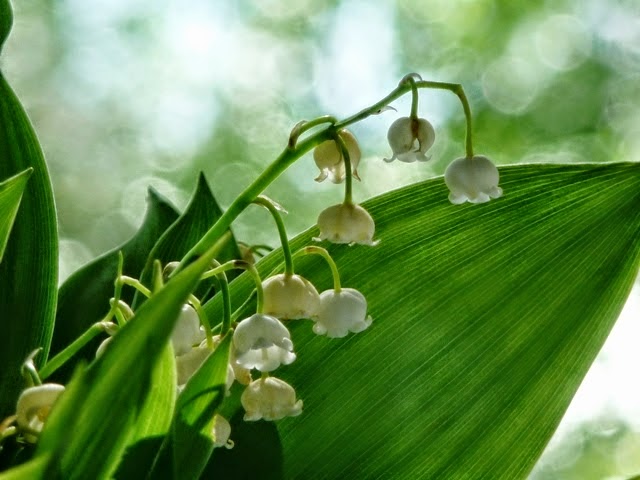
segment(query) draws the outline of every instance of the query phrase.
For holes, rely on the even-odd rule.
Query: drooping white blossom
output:
[[[235,361],[239,366],[249,369],[257,369],[263,372],[273,371],[282,364],[286,365],[292,363],[297,356],[293,352],[293,345],[291,341],[290,334],[286,327],[276,318],[265,314],[257,313],[240,322],[234,331],[233,338]]]
[[[232,368],[234,376],[235,381],[243,385],[248,385],[252,380],[250,369],[245,368],[238,364],[235,357],[235,349],[232,348],[229,355],[229,364]],[[215,349],[221,342],[221,335],[217,335],[212,338]]]
[[[482,203],[487,202],[492,198],[497,198],[501,196],[503,192],[499,185],[499,174],[498,170],[491,160],[484,156],[474,156],[471,158],[465,157],[454,160],[446,169],[444,178],[446,184],[450,191],[449,199],[452,204],[460,204],[466,201],[473,203]]]
[[[364,208],[359,205],[348,203],[343,203],[329,207],[321,212],[318,218],[317,224],[320,230],[320,235],[314,240],[328,240],[333,243],[344,244],[360,244],[374,246],[379,242],[373,241],[373,236],[375,232],[375,224],[372,217]]]
[[[188,304],[184,304],[182,308],[177,321],[171,335],[171,340],[174,350],[176,356],[182,355],[191,350],[194,345],[198,345],[205,337],[205,333],[201,327],[198,315],[193,307]]]
[[[214,417],[214,425],[213,429],[214,441],[214,448],[219,447],[224,447],[230,449],[234,447],[234,442],[228,438],[231,436],[231,427],[229,423],[222,415],[216,414]]]
[[[435,140],[435,131],[432,125],[426,119],[420,118],[401,117],[392,123],[388,131],[387,138],[393,153],[392,157],[383,159],[387,162],[391,162],[397,159],[402,162],[411,163],[417,161],[427,161],[431,158],[425,155],[426,151],[432,146]]]
[[[264,313],[282,319],[290,319],[311,318],[318,314],[320,303],[319,295],[313,284],[301,276],[294,274],[290,275],[284,274],[279,274],[270,277],[263,281],[262,285],[264,293]]]
[[[253,381],[244,391],[241,397],[241,402],[246,412],[244,418],[247,421],[254,421],[262,419],[267,420],[278,420],[288,416],[298,416],[302,411],[303,404],[302,400],[296,400],[295,390],[288,384],[282,380],[272,377],[266,377]]]
[[[19,429],[23,432],[25,440],[30,443],[36,442],[48,416],[56,401],[65,389],[63,385],[50,383],[28,388],[24,390],[18,398],[16,410],[16,422]]]
[[[358,333],[368,328],[372,322],[372,317],[367,315],[367,303],[365,298],[359,291],[349,288],[343,288],[338,291],[332,289],[322,292],[320,296],[321,302],[320,312],[313,327],[313,331],[317,334],[322,335],[326,335],[331,338],[340,338],[346,336],[349,332]]]
[[[315,180],[319,182],[324,181],[327,177],[334,183],[338,184],[344,181],[346,174],[346,169],[344,159],[341,151],[335,140],[327,140],[316,147],[313,153],[314,160],[320,171],[319,175]],[[356,138],[348,130],[342,130],[339,134],[344,142],[348,152],[353,176],[358,179],[357,167],[361,158],[361,152]]]

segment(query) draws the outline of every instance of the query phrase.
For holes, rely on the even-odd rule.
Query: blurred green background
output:
[[[61,242],[61,281],[79,266],[130,237],[143,218],[147,185],[152,185],[183,208],[199,171],[204,171],[221,205],[225,206],[279,154],[295,122],[328,113],[344,118],[386,95],[406,72],[418,72],[426,79],[463,83],[474,113],[475,150],[501,164],[528,162],[601,162],[640,161],[640,4],[635,0],[563,0],[530,2],[501,0],[295,0],[93,0],[15,0],[15,27],[2,55],[2,68],[27,108],[39,134],[50,166],[59,215]],[[621,479],[640,473],[640,389],[637,385],[640,291],[636,287],[621,318],[531,479]],[[390,154],[385,132],[394,119],[409,112],[409,98],[393,103],[400,113],[388,112],[353,127],[364,153],[354,197],[360,201],[387,190],[443,173],[449,161],[463,154],[464,117],[456,97],[447,92],[426,91],[421,95],[420,113],[434,124],[438,135],[429,164],[387,164],[381,159]],[[318,171],[308,154],[272,185],[267,193],[290,210],[285,221],[292,235],[312,225],[321,209],[342,199],[342,187],[313,181]],[[276,244],[277,236],[270,217],[253,207],[233,226],[240,240]]]

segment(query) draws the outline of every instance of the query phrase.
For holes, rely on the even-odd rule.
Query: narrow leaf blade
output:
[[[524,478],[536,462],[616,320],[637,274],[640,255],[640,164],[554,166],[528,165],[500,169],[505,197],[484,205],[452,206],[441,177],[392,192],[365,203],[376,222],[380,243],[376,248],[329,246],[341,272],[343,286],[360,289],[366,296],[374,322],[368,331],[339,340],[314,335],[308,322],[290,324],[298,360],[277,374],[294,386],[306,405],[302,415],[278,422],[284,457],[284,478]],[[306,259],[297,270],[322,288],[331,288],[329,269],[317,259]],[[242,276],[231,285],[236,302],[249,293],[252,284]],[[259,264],[261,272],[268,272],[281,261],[278,251]],[[293,249],[307,244],[315,232],[309,231],[294,241]],[[207,313],[215,316],[216,304],[211,301]]]
[[[0,350],[0,391],[4,392],[0,399],[0,418],[13,413],[18,394],[23,385],[20,376],[20,365],[31,351],[41,346],[43,350],[36,360],[39,365],[47,356],[54,324],[57,288],[58,254],[57,223],[51,183],[41,148],[32,126],[21,104],[0,71],[0,178],[5,179],[32,167],[33,172],[25,188],[0,267],[0,326],[7,341]]]
[[[2,262],[2,258],[19,208],[25,186],[34,169],[30,168],[0,183],[0,263]]]

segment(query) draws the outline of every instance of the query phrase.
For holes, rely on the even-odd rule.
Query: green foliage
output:
[[[96,322],[100,321],[109,310],[109,300],[114,294],[114,280],[117,274],[118,256],[121,251],[123,256],[123,274],[137,277],[142,270],[149,252],[163,233],[179,216],[172,204],[150,187],[148,195],[148,209],[142,225],[134,237],[124,244],[106,253],[82,268],[69,277],[60,288],[58,294],[58,306],[56,314],[56,327],[53,334],[51,352],[54,356],[70,344],[87,329]],[[90,343],[79,353],[77,358],[89,361],[94,357],[99,338]],[[72,371],[72,364],[55,374],[54,379],[69,379]],[[134,295],[131,291],[125,290],[122,297],[124,301],[130,302]]]
[[[375,248],[334,246],[329,249],[340,268],[344,286],[356,286],[366,295],[375,324],[365,332],[340,341],[316,336],[305,322],[289,323],[299,359],[278,374],[295,387],[306,406],[301,416],[277,422],[284,460],[284,478],[522,478],[532,469],[616,319],[637,274],[640,249],[640,169],[638,164],[615,164],[607,166],[529,166],[501,168],[505,197],[482,206],[451,206],[446,200],[446,190],[440,178],[389,193],[364,204],[376,220],[379,243]],[[315,258],[302,261],[297,271],[323,288],[332,285],[327,267]],[[230,285],[237,302],[250,292],[251,281],[243,276]],[[259,264],[261,272],[270,272],[281,260],[277,251]],[[307,244],[315,232],[309,230],[292,243],[296,248]],[[229,450],[214,454],[226,462],[241,451]],[[219,308],[216,301],[205,307],[211,317]],[[220,471],[225,478],[236,478],[233,471]]]
[[[13,14],[10,2],[9,0],[0,0],[0,53],[4,43],[10,32],[13,22]]]
[[[54,323],[56,303],[58,260],[58,243],[56,218],[50,181],[43,154],[34,131],[19,101],[0,72],[0,179],[5,179],[29,169],[33,171],[23,193],[20,209],[17,213],[0,268],[0,325],[5,339],[12,339],[0,348],[0,392],[0,418],[12,414],[22,383],[19,372],[21,364],[29,353],[38,347],[44,349],[36,361],[41,362],[47,357]]]
[[[145,266],[140,278],[144,284],[149,285],[151,280],[152,266],[154,260],[160,260],[163,266],[172,261],[180,260],[184,255],[204,234],[216,221],[223,214],[212,194],[205,177],[201,174],[195,191],[190,202],[185,211],[175,223],[162,235],[148,255]],[[220,262],[240,256],[236,242],[233,238],[225,245],[219,257]],[[134,302],[134,306],[140,303],[139,293]]]
[[[0,262],[1,262],[20,203],[25,186],[33,170],[28,169],[0,183]]]
[[[220,251],[219,245],[215,245],[204,255],[177,275],[138,309],[134,318],[129,321],[115,337],[103,355],[83,371],[75,375],[61,400],[49,419],[38,445],[36,455],[50,455],[52,459],[49,469],[64,479],[103,478],[114,471],[128,439],[134,429],[141,408],[150,392],[150,379],[152,370],[164,351],[182,305],[198,282],[201,275]]]

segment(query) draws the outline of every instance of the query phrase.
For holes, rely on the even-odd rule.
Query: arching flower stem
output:
[[[340,275],[337,266],[335,262],[326,249],[318,246],[307,246],[297,251],[293,256],[296,257],[304,255],[313,254],[319,255],[325,259],[331,269],[334,286],[334,290],[339,293],[341,289]]]
[[[254,280],[256,287],[256,295],[257,313],[262,313],[264,301],[264,294],[262,286],[262,281],[256,268],[248,262],[241,260],[232,260],[205,272],[202,276],[201,279],[209,278],[231,269],[242,269],[248,271]]]
[[[198,298],[194,294],[189,294],[188,301],[196,312],[200,321],[200,323],[204,329],[208,348],[213,349],[214,347],[212,330],[208,320],[205,312]]]
[[[146,287],[137,279],[128,276],[120,276],[120,280],[121,284],[130,286],[134,288],[147,298],[151,297],[152,293],[151,290]]]
[[[314,119],[310,121],[302,121],[295,125],[291,132],[288,144],[290,148],[295,148],[298,138],[305,132],[315,127],[326,123],[335,124],[338,120],[334,116],[326,115]]]
[[[45,380],[75,355],[79,351],[94,338],[101,333],[105,332],[111,335],[115,334],[119,327],[115,323],[102,321],[94,324],[85,331],[84,333],[68,346],[47,362],[40,372],[40,378]]]
[[[411,86],[412,98],[410,117],[411,119],[416,120],[418,119],[418,106],[419,98],[418,89],[416,85],[416,81],[422,80],[421,76],[416,73],[408,73],[400,82],[400,84],[407,83]]]
[[[231,300],[227,276],[223,271],[218,274],[217,278],[219,282],[223,301],[223,319],[221,325],[221,333],[223,337],[231,328]],[[209,336],[211,333],[210,327],[207,333],[207,343],[209,346]],[[219,262],[215,261],[213,265],[220,266]],[[213,342],[211,340],[211,346],[213,346]],[[202,311],[203,315],[204,311]]]
[[[233,201],[229,207],[218,220],[205,234],[184,256],[172,274],[176,274],[196,257],[203,254],[227,232],[233,221],[277,178],[300,157],[321,143],[335,137],[335,132],[383,111],[392,102],[413,89],[412,85],[406,82],[400,84],[388,95],[376,103],[347,118],[313,134],[307,138],[296,142],[290,142],[277,158]],[[415,88],[424,88],[446,90],[450,91],[457,95],[462,104],[466,119],[467,130],[466,135],[466,156],[473,157],[472,140],[472,122],[469,104],[461,84],[420,80],[415,82]],[[298,126],[296,129],[304,131],[314,125],[312,121]],[[317,125],[325,122],[317,120]],[[328,123],[330,117],[326,117]]]
[[[338,130],[334,130],[334,139],[340,150],[344,160],[345,170],[346,175],[345,178],[345,194],[344,203],[349,205],[353,204],[352,195],[352,175],[353,177],[350,155],[347,147],[342,137],[339,135]]]
[[[42,381],[34,362],[34,358],[42,351],[42,348],[37,348],[31,352],[23,363],[21,367],[21,375],[28,381],[37,386],[42,385]]]
[[[103,317],[102,321],[106,322],[110,321],[113,316],[116,316],[119,325],[123,326],[125,322],[119,317],[116,314],[118,310],[118,306],[120,301],[123,284],[121,280],[123,273],[123,264],[124,260],[122,251],[118,251],[118,259],[117,274],[114,283],[114,295],[113,300],[114,300],[111,304],[109,312]]]
[[[271,214],[276,224],[282,248],[285,266],[285,274],[289,276],[294,274],[293,264],[289,242],[285,226],[278,207],[273,201],[264,195],[260,195],[255,199],[253,203],[265,207]]]

